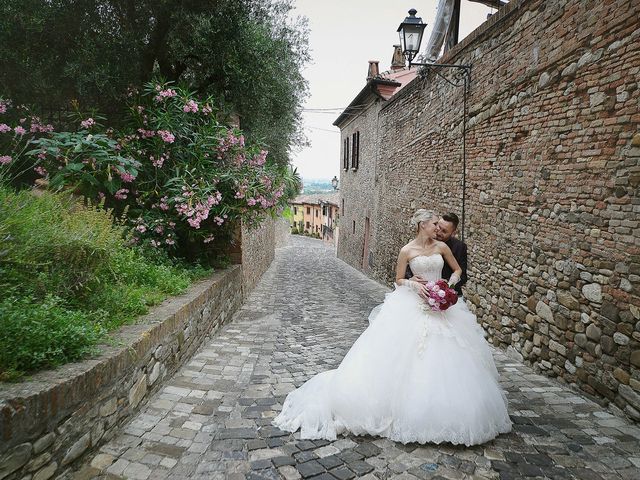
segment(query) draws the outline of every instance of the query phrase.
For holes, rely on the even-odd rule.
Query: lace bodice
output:
[[[409,260],[409,265],[414,275],[419,275],[425,279],[435,281],[439,280],[441,277],[442,268],[444,264],[444,258],[439,254],[434,254],[430,255],[419,255]]]

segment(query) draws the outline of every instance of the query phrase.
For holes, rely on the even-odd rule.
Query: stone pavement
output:
[[[408,480],[418,478],[478,479],[493,478],[507,479],[534,478],[567,479],[640,479],[640,429],[624,419],[616,417],[582,395],[494,351],[503,386],[507,391],[515,430],[484,445],[469,448],[446,445],[403,445],[379,438],[348,436],[334,442],[301,440],[270,425],[271,419],[278,413],[286,394],[316,373],[336,367],[352,343],[366,327],[369,309],[382,301],[387,290],[337,259],[320,241],[295,236],[290,246],[278,250],[274,263],[231,321],[155,394],[136,417],[94,455],[74,478],[126,479],[296,479],[345,480],[353,478]]]

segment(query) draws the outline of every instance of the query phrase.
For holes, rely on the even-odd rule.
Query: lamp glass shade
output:
[[[398,31],[403,50],[403,54],[411,59],[419,52],[423,34],[427,25],[423,23],[421,18],[414,15],[418,12],[414,9],[409,10],[409,16],[405,18],[398,28]]]

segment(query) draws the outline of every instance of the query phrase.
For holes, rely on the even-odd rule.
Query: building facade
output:
[[[366,85],[333,124],[341,129],[341,146],[340,203],[341,219],[340,238],[338,244],[338,256],[352,266],[365,272],[369,271],[374,262],[373,253],[376,240],[373,224],[376,214],[377,163],[380,149],[378,119],[382,106],[416,76],[416,70],[404,68],[404,60],[399,46],[394,46],[392,69],[388,72],[378,73],[378,61],[370,61]]]
[[[314,236],[334,245],[337,241],[336,230],[339,218],[338,194],[333,192],[304,195],[300,195],[290,202],[290,207],[293,213],[291,229],[300,233]]]

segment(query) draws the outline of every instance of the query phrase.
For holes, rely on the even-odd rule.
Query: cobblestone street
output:
[[[316,373],[336,367],[352,343],[366,327],[369,310],[382,301],[387,289],[338,260],[332,251],[317,240],[294,236],[289,247],[278,249],[274,263],[230,323],[224,326],[173,378],[168,379],[137,416],[91,458],[75,478],[128,479],[288,479],[308,478],[348,480],[354,477],[407,480],[416,478],[481,479],[489,478],[516,479],[525,477],[559,479],[640,479],[640,427],[614,415],[567,386],[537,374],[532,369],[506,357],[501,351],[494,351],[503,387],[507,390],[514,431],[484,445],[469,448],[446,445],[399,444],[380,438],[346,436],[334,442],[301,440],[270,425],[271,420],[279,412],[286,394]]]

